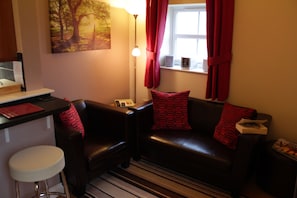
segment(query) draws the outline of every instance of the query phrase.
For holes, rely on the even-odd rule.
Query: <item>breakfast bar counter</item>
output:
[[[8,163],[9,158],[16,152],[27,147],[37,145],[55,145],[55,135],[54,130],[53,114],[61,112],[69,108],[70,104],[64,100],[51,96],[53,90],[47,89],[42,89],[29,92],[26,92],[0,96],[0,108],[12,107],[26,103],[38,106],[43,110],[13,118],[7,118],[1,114],[0,117],[0,175],[2,188],[0,190],[1,197],[15,197],[14,182],[10,176],[9,172]],[[30,197],[34,191],[32,192],[31,183],[22,183],[20,187],[23,197]],[[57,177],[49,181],[49,187],[59,183],[59,178]]]
[[[42,108],[43,108],[43,110],[39,112],[34,113],[23,116],[18,117],[11,119],[9,119],[1,115],[0,116],[0,129],[3,129],[9,127],[26,122],[51,115],[55,113],[61,112],[69,108],[69,103],[62,99],[50,96],[49,94],[45,94],[40,96],[24,99],[17,101],[12,102],[3,104],[0,104],[0,108],[3,107],[12,106],[24,103],[30,103],[34,105],[36,105]]]

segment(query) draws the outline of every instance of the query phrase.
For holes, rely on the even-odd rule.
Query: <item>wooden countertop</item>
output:
[[[46,88],[40,88],[42,89],[38,89],[29,91],[21,91],[0,96],[0,106],[1,104],[5,104],[7,103],[16,101],[29,98],[38,96],[48,94],[50,94],[54,92],[54,90]]]

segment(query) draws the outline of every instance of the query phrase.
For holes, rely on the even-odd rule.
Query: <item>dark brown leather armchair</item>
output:
[[[128,168],[131,155],[131,150],[129,140],[134,128],[134,112],[126,109],[127,108],[118,108],[92,101],[84,100],[75,100],[73,103],[79,114],[85,129],[85,135],[84,139],[79,131],[71,130],[62,125],[58,115],[54,116],[55,123],[56,145],[64,150],[65,158],[65,173],[72,193],[78,196],[82,195],[85,191],[86,184],[92,179],[118,165],[121,164]]]

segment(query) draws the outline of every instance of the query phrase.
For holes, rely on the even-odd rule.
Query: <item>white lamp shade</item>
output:
[[[134,57],[139,56],[140,56],[141,53],[139,48],[136,46],[137,47],[133,48],[132,52],[132,56],[136,56]]]
[[[110,6],[112,7],[121,8],[125,8],[125,1],[121,0],[110,0]]]
[[[125,10],[130,14],[135,15],[137,15],[145,13],[145,0],[126,0]]]

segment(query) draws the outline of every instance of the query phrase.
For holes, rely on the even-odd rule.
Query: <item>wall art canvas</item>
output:
[[[49,14],[50,22],[51,44],[52,53],[58,53],[73,52],[91,50],[110,49],[111,45],[111,29],[110,6],[109,1],[103,0],[49,0]]]

